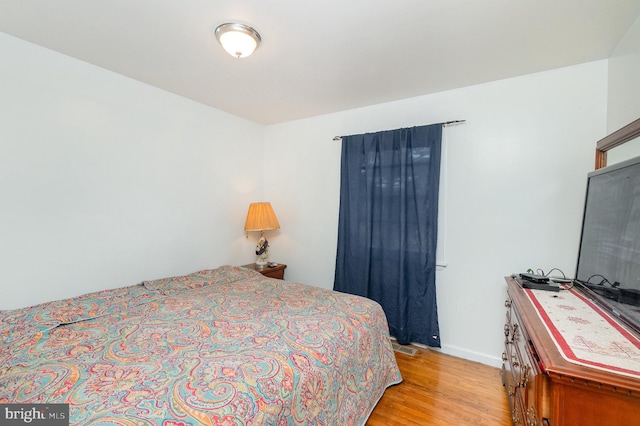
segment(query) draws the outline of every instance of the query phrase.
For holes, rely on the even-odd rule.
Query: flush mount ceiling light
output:
[[[259,45],[261,41],[261,36],[256,30],[246,25],[238,23],[224,23],[216,28],[215,33],[217,39],[224,49],[231,55],[238,58],[243,58],[252,54]]]

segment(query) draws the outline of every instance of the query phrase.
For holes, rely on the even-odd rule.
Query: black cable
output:
[[[599,277],[603,279],[602,280],[600,283],[594,283],[592,284],[602,285],[606,283],[610,285],[608,286],[615,287],[607,278],[599,274],[595,274],[591,276],[586,280],[587,283],[591,283],[591,279],[595,277]]]
[[[534,270],[530,268],[526,270],[529,273],[534,273],[541,276],[547,277],[552,273],[550,272],[556,271],[560,272],[562,275],[563,279],[567,279],[566,275],[564,273],[561,269],[557,268],[553,268],[546,273],[545,273],[543,269],[539,268],[534,271]]]
[[[567,278],[563,271],[558,268],[553,268],[544,276],[547,276],[553,272],[554,270],[559,272],[561,273],[563,278],[566,279],[568,279]]]
[[[544,270],[539,268],[534,272],[531,268],[527,269],[527,273],[535,273],[541,276],[550,278],[553,282],[553,278],[548,277],[554,271],[558,271],[562,276],[562,280],[567,280],[570,282],[566,283],[556,282],[559,284],[559,288],[563,290],[567,290],[571,289],[574,285],[574,279],[568,279],[565,274],[561,269],[555,267],[551,269],[545,274]]]

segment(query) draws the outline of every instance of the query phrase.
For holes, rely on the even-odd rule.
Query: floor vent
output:
[[[411,356],[415,356],[416,352],[417,354],[417,349],[408,346],[404,346],[396,343],[392,343],[392,348],[393,346],[394,351],[405,354]]]

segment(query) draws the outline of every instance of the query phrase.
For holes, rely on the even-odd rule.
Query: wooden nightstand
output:
[[[241,266],[245,268],[254,270],[258,272],[267,277],[284,280],[284,271],[288,265],[282,264],[278,264],[277,266],[271,267],[267,266],[263,267],[258,266],[254,263],[250,264],[244,265]]]

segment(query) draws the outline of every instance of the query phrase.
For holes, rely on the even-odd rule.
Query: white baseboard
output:
[[[465,359],[487,365],[498,368],[502,368],[502,359],[500,358],[491,356],[455,346],[451,345],[444,345],[440,348],[435,348],[419,343],[413,343],[412,341],[411,345],[440,352],[449,355]],[[392,335],[390,338],[394,343],[396,340]]]
[[[412,343],[413,345],[424,348],[429,348],[427,349],[438,351],[445,354],[465,359],[487,365],[498,368],[502,368],[502,359],[497,357],[490,356],[485,354],[454,346],[448,345],[444,345],[440,348],[432,348],[422,344],[416,343]]]
[[[444,345],[440,350],[444,353],[461,358],[467,359],[472,361],[477,362],[497,368],[501,368],[502,364],[502,359],[498,357],[492,356],[486,354],[470,351],[466,349],[453,346],[448,346]]]

